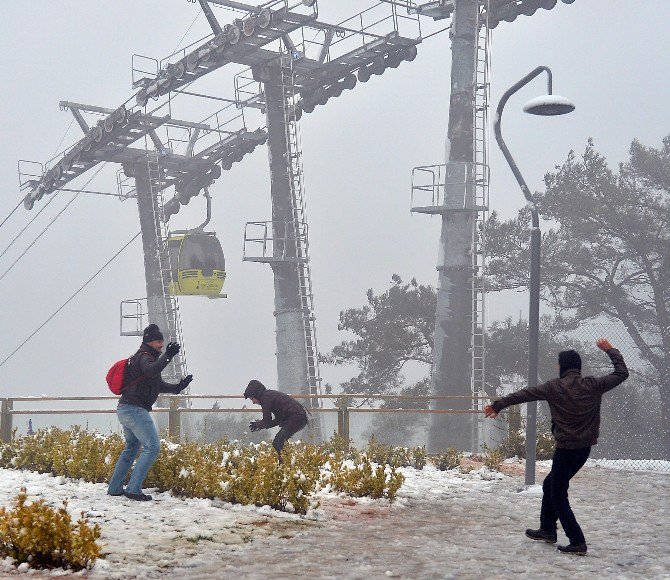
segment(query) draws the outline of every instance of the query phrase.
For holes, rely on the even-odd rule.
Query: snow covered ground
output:
[[[670,520],[670,471],[634,472],[589,462],[571,484],[571,502],[587,538],[590,553],[584,558],[559,554],[553,546],[524,538],[525,527],[537,527],[541,487],[523,488],[523,463],[507,462],[504,475],[481,468],[468,474],[438,471],[430,466],[421,471],[405,468],[406,481],[394,505],[382,500],[356,499],[325,493],[320,496],[321,507],[307,518],[260,508],[244,507],[203,500],[184,500],[157,493],[155,502],[143,503],[105,496],[106,486],[22,471],[0,470],[0,504],[8,505],[21,487],[26,485],[30,498],[42,498],[56,507],[67,497],[73,515],[83,511],[102,527],[105,557],[86,575],[92,578],[218,578],[226,577],[273,578],[307,577],[312,578],[520,578],[562,577],[670,578]],[[5,561],[0,561],[0,577],[26,575]],[[39,578],[63,575],[63,571],[28,571],[28,576]],[[538,462],[538,482],[548,469],[549,462]]]

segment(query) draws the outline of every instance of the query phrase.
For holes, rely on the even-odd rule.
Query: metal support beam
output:
[[[324,63],[330,47],[333,38],[335,33],[335,29],[330,29],[326,31],[325,36],[324,42],[320,50],[319,55],[317,59],[319,63]]]
[[[206,0],[199,0],[199,3],[209,23],[212,30],[215,35],[222,33],[222,29],[215,16],[211,8]]]
[[[161,121],[161,124],[168,124],[166,125],[188,128],[196,128],[209,131],[212,130],[210,126],[206,124],[180,120],[176,120],[169,117],[158,117],[149,115],[142,115],[142,119]],[[66,101],[60,101],[59,106],[64,109],[70,109],[74,113],[75,110],[106,114],[110,114],[114,112],[114,109],[91,105],[87,105],[83,104]]]
[[[472,213],[443,214],[438,259],[438,281],[432,376],[432,395],[471,395],[471,389],[472,275],[471,251],[474,222]],[[477,0],[456,0],[452,29],[451,95],[450,100],[448,136],[448,162],[472,163],[474,144],[474,108],[475,70],[477,43]],[[429,451],[443,451],[448,446],[468,451],[472,451],[473,435],[470,415],[464,413],[451,415],[438,413],[431,416]],[[454,409],[469,409],[472,402],[462,398],[451,403]],[[436,401],[436,409],[446,408],[446,401]],[[472,195],[472,190],[462,183],[461,191],[469,191],[468,195]],[[445,190],[445,205],[450,204],[449,191]]]
[[[206,0],[210,3],[251,13],[258,13],[262,10],[263,6],[255,6],[232,0]]]
[[[70,110],[85,135],[89,132],[90,128],[86,122],[78,109],[74,108],[70,108]]]
[[[293,205],[286,134],[285,108],[285,98],[280,68],[276,66],[263,69],[262,76],[266,98],[266,110],[271,181],[271,193],[273,232],[274,238],[278,240],[283,238],[284,242],[275,243],[274,252],[276,256],[283,256],[289,259],[271,263],[274,276],[278,389],[284,392],[299,392],[307,394],[309,383],[298,268],[296,263],[290,259],[295,257],[295,247],[289,247],[286,243],[286,224],[294,224]]]
[[[132,168],[132,175],[135,179],[137,195],[137,200],[142,237],[149,322],[157,324],[164,334],[166,343],[177,338],[167,336],[168,325],[167,320],[168,314],[165,307],[164,284],[161,271],[159,255],[160,245],[164,242],[160,237],[160,224],[154,210],[155,199],[153,201],[147,162],[146,158],[142,161],[136,162]]]

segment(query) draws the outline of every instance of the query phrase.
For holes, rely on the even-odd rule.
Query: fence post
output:
[[[348,407],[349,399],[346,397],[340,397],[338,401],[338,436],[344,439],[348,443],[350,438],[349,435],[349,411]]]
[[[168,414],[168,436],[172,439],[180,440],[181,424],[179,405],[180,400],[177,398],[169,397],[170,404]]]
[[[522,429],[521,428],[521,413],[519,407],[508,408],[508,435],[510,436]]]
[[[11,399],[3,398],[1,399],[0,416],[0,440],[4,443],[10,443],[12,436],[12,418],[11,411],[13,407],[13,403]]]

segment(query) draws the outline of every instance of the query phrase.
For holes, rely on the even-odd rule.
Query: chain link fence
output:
[[[639,350],[622,325],[606,321],[589,323],[575,333],[574,338],[583,344],[583,374],[601,375],[611,372],[610,360],[594,346],[598,337],[608,338],[614,347],[620,350],[631,374],[626,381],[602,397],[601,424],[599,441],[592,451],[591,457],[604,466],[609,465],[631,469],[654,470],[668,463],[670,450],[664,447],[666,426],[662,422],[660,409],[661,401],[657,370],[642,357]]]

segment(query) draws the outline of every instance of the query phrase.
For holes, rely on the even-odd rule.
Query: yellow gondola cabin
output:
[[[224,254],[220,243],[216,236],[213,232],[174,232],[168,236],[168,246],[171,264],[172,278],[170,285],[170,292],[174,295],[183,295],[219,297],[226,277]]]

